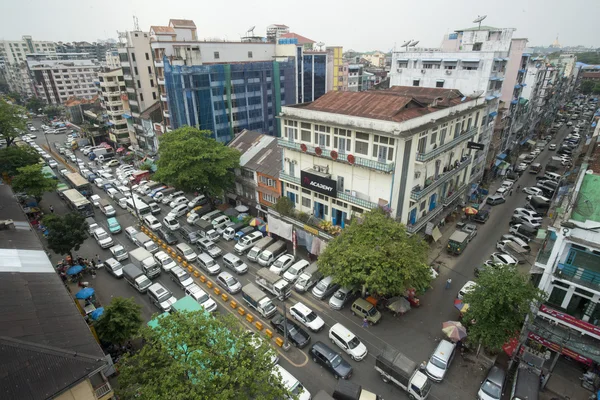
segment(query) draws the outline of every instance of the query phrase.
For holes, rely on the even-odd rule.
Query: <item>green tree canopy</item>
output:
[[[18,169],[29,165],[38,164],[40,156],[34,149],[28,146],[20,147],[22,146],[11,146],[4,148],[0,148],[0,173],[6,174],[10,177],[14,176],[18,173]]]
[[[26,112],[22,107],[11,104],[0,98],[0,138],[5,139],[6,141],[6,147],[11,145],[16,137],[20,135],[21,132],[25,130],[26,124],[25,120],[20,116]]]
[[[367,288],[373,293],[384,295],[395,295],[402,294],[406,289],[411,288],[422,290],[428,287],[432,279],[430,269],[427,264],[428,245],[417,235],[407,236],[405,226],[388,217],[383,210],[376,209],[364,214],[360,221],[355,220],[330,242],[325,250],[318,259],[318,266],[324,275],[332,275],[337,283],[345,287],[360,286]]]
[[[239,166],[240,153],[235,149],[230,148],[212,139],[210,131],[202,131],[186,126],[164,134],[160,139],[158,167],[154,179],[176,187],[187,192],[202,191],[210,195],[221,195],[223,190],[232,186],[235,178],[234,169]]]
[[[580,86],[581,93],[584,94],[590,94],[594,88],[595,84],[594,82],[590,81],[583,81]]]
[[[55,117],[59,117],[60,116],[62,112],[62,108],[58,106],[46,106],[43,110],[43,112],[47,117],[51,119]]]
[[[596,65],[600,64],[600,53],[598,52],[585,52],[583,53],[578,53],[577,56],[577,61],[582,63]]]
[[[25,106],[27,109],[35,113],[35,114],[39,114],[40,113],[40,109],[44,109],[45,104],[42,100],[37,97],[32,97],[32,98],[28,100]]]
[[[48,247],[57,254],[64,255],[68,255],[72,256],[71,251],[78,251],[80,247],[88,237],[87,232],[88,228],[84,217],[80,214],[76,212],[72,212],[61,216],[54,214],[46,215],[43,219],[43,223],[49,228],[48,243]]]
[[[104,312],[95,325],[96,330],[100,339],[104,342],[120,345],[133,338],[138,332],[142,323],[141,310],[141,306],[136,303],[132,298],[114,297],[109,305],[105,307]]]
[[[294,205],[290,199],[286,196],[281,196],[274,205],[273,208],[282,215],[289,216],[293,215],[294,211]]]
[[[13,178],[12,183],[13,189],[17,192],[25,192],[27,195],[35,197],[39,201],[40,201],[44,193],[56,189],[57,184],[57,180],[45,176],[42,171],[42,164],[37,164],[28,165],[17,169],[17,175]]]
[[[596,83],[592,90],[592,93],[598,95],[596,94],[600,94],[600,83]]]
[[[142,327],[141,334],[147,344],[135,355],[125,358],[120,364],[119,386],[118,393],[123,400],[152,399],[175,399],[198,400],[208,399],[223,400],[234,400],[257,399],[266,400],[286,398],[290,394],[272,373],[273,367],[271,360],[273,350],[268,343],[248,334],[234,317],[214,317],[206,313],[200,311],[165,314],[159,319],[159,325],[154,328]]]
[[[521,329],[526,316],[532,317],[531,308],[533,302],[540,301],[544,298],[544,293],[532,285],[526,276],[518,272],[517,268],[513,266],[503,266],[495,268],[487,268],[480,273],[475,288],[464,295],[464,302],[470,305],[463,320],[469,321],[469,337],[476,342],[480,342],[486,348],[492,350],[498,350]]]

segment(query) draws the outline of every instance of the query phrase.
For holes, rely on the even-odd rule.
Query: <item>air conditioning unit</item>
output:
[[[315,165],[314,164],[313,169],[316,171],[324,174],[328,174],[329,166]]]
[[[423,74],[425,74],[426,70],[424,69],[422,69],[421,72]]]
[[[447,75],[451,75],[452,74],[452,70],[445,70],[445,74]]]
[[[397,68],[397,72],[400,73],[402,72],[402,68]]]

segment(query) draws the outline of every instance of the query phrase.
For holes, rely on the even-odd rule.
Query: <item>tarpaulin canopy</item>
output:
[[[268,215],[268,228],[269,232],[287,240],[292,240],[292,225],[272,216],[273,215]]]

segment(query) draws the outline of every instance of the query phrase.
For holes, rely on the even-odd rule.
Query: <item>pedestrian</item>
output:
[[[449,277],[446,282],[446,284],[445,289],[449,289],[451,285],[452,281],[451,277],[450,279]]]
[[[513,192],[513,189],[510,189],[509,194],[509,196],[512,196]]]
[[[102,262],[100,257],[97,253],[96,256],[96,262],[98,265],[102,264]]]
[[[92,259],[91,262],[92,266],[95,271],[96,268],[96,263],[94,259]]]
[[[53,212],[54,214],[54,208],[51,204],[49,208],[52,214]]]
[[[364,328],[368,328],[369,326],[368,319],[365,317],[363,320],[362,327]]]

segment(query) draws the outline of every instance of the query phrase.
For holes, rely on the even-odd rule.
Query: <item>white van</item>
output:
[[[299,400],[307,400],[311,399],[311,395],[295,377],[289,372],[279,365],[275,365],[272,373],[276,376],[281,376],[281,381],[283,385],[288,391],[297,395]]]
[[[225,226],[228,223],[232,221],[225,215],[220,215],[211,221],[214,229],[216,230],[220,228]]]
[[[235,246],[234,249],[238,254],[242,254],[252,248],[255,243],[260,240],[263,236],[261,232],[256,231],[242,237]]]
[[[211,221],[221,214],[221,211],[219,210],[214,210],[202,216],[200,219],[206,221]]]
[[[446,340],[441,340],[426,365],[426,374],[435,382],[441,382],[449,368],[455,354],[456,344]]]
[[[345,327],[339,323],[337,323],[329,329],[329,337],[331,341],[347,353],[355,361],[362,361],[367,355],[368,351],[365,345],[360,341],[356,335],[355,335]]]

